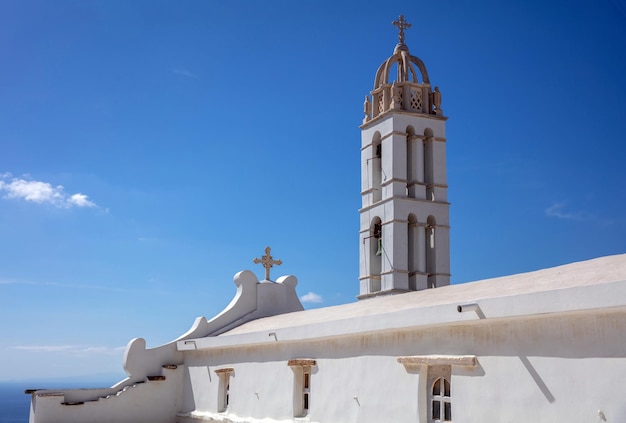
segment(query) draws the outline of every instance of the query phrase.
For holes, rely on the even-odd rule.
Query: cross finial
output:
[[[260,259],[256,258],[252,261],[256,264],[261,263],[265,269],[265,280],[270,280],[270,269],[274,264],[278,265],[282,265],[282,260],[274,260],[270,254],[271,249],[269,246],[265,248],[265,255]]]
[[[403,15],[400,15],[398,19],[392,22],[392,25],[396,26],[399,30],[399,34],[398,35],[400,44],[404,44],[405,35],[404,34],[404,29],[408,29],[412,25],[405,20]]]

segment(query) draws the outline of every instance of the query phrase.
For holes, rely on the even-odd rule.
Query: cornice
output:
[[[393,197],[386,198],[368,206],[363,207],[359,209],[359,213],[362,213],[379,206],[381,206],[393,200],[406,200],[412,202],[416,202],[432,204],[441,205],[445,205],[449,206],[451,204],[448,202],[444,202],[432,201],[425,199],[419,199],[407,197],[391,196]]]
[[[374,124],[388,117],[391,117],[396,114],[435,120],[443,121],[447,121],[448,117],[422,113],[419,113],[401,110],[390,109],[382,113],[371,119],[367,122],[358,127],[363,130],[368,128]]]
[[[288,361],[288,366],[316,366],[316,360],[314,359],[292,359]]]

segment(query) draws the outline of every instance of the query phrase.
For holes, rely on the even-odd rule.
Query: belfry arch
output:
[[[406,127],[406,152],[407,174],[407,196],[410,198],[424,198],[424,144],[422,138],[416,135],[414,128],[411,126]]]
[[[418,286],[417,281],[417,275],[419,271],[423,272],[423,260],[421,260],[423,248],[423,227],[419,225],[416,215],[412,213],[408,215],[407,226],[407,267],[409,282],[408,290],[417,290]]]
[[[381,136],[379,132],[376,132],[372,140],[372,156],[369,164],[371,168],[369,170],[371,181],[371,187],[373,198],[373,202],[377,202],[381,200],[382,196],[382,185],[381,187],[382,179],[382,151]]]
[[[425,271],[428,278],[428,287],[437,287],[435,277],[437,272],[436,259],[437,248],[436,235],[436,220],[434,216],[428,216],[425,237],[425,257],[426,267]]]
[[[423,155],[424,181],[426,188],[426,199],[430,201],[435,201],[434,182],[435,178],[434,149],[433,138],[434,138],[432,129],[427,128],[424,130]]]
[[[384,253],[383,236],[382,230],[383,231],[381,219],[379,217],[375,217],[372,221],[370,227],[368,240],[369,240],[368,244],[369,266],[370,285],[371,292],[378,292],[381,288],[381,283],[380,285],[383,257]]]

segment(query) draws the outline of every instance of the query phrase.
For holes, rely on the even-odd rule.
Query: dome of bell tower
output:
[[[398,28],[398,43],[395,47],[392,55],[381,64],[377,70],[373,89],[370,96],[366,96],[364,107],[365,116],[364,123],[390,110],[401,110],[413,113],[443,115],[440,105],[441,97],[438,87],[433,91],[430,84],[428,73],[424,64],[419,58],[410,54],[409,49],[405,42],[404,30],[410,28],[411,24],[406,21],[403,15],[391,23]]]
[[[394,82],[389,80],[391,71],[396,64],[397,68],[397,73],[395,81],[399,83],[408,82],[420,83],[421,82],[429,84],[428,74],[422,61],[418,58],[410,54],[408,46],[404,42],[405,38],[404,29],[410,28],[411,24],[406,21],[401,14],[399,19],[391,23],[399,28],[398,43],[394,49],[393,55],[382,63],[377,72],[374,86],[374,90],[386,84]],[[416,67],[419,72],[419,77],[416,71]]]

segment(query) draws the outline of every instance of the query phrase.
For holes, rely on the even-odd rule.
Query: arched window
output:
[[[380,284],[380,279],[382,267],[382,256],[384,253],[384,248],[382,234],[382,223],[379,217],[375,217],[370,227],[369,245],[370,249],[369,260],[370,265],[369,274],[371,279],[370,292],[378,291],[381,289]]]
[[[407,196],[410,198],[418,198],[416,184],[423,183],[424,180],[423,175],[423,150],[424,146],[422,141],[417,137],[413,128],[414,127],[408,126],[406,130],[407,136],[406,150],[407,182]]]
[[[451,389],[449,380],[444,377],[439,377],[434,382],[432,388],[430,415],[430,422],[434,423],[447,422],[452,421],[451,410]]]
[[[408,254],[407,260],[408,266],[409,286],[409,290],[417,290],[417,281],[416,272],[418,272],[418,255],[420,249],[418,243],[419,238],[418,233],[419,228],[416,216],[414,214],[410,214],[408,218],[407,234],[408,246],[407,250]]]
[[[431,201],[435,201],[434,178],[434,150],[433,139],[434,135],[432,129],[426,128],[424,132],[424,181],[426,185],[426,198]]]
[[[382,189],[381,185],[382,181],[382,149],[381,138],[380,133],[376,132],[373,138],[372,143],[371,173],[372,177],[373,201],[374,203],[380,201],[382,198]]]
[[[426,263],[426,272],[428,275],[428,287],[434,288],[436,276],[436,220],[432,215],[427,217],[426,235],[425,239],[426,243],[425,247]]]

